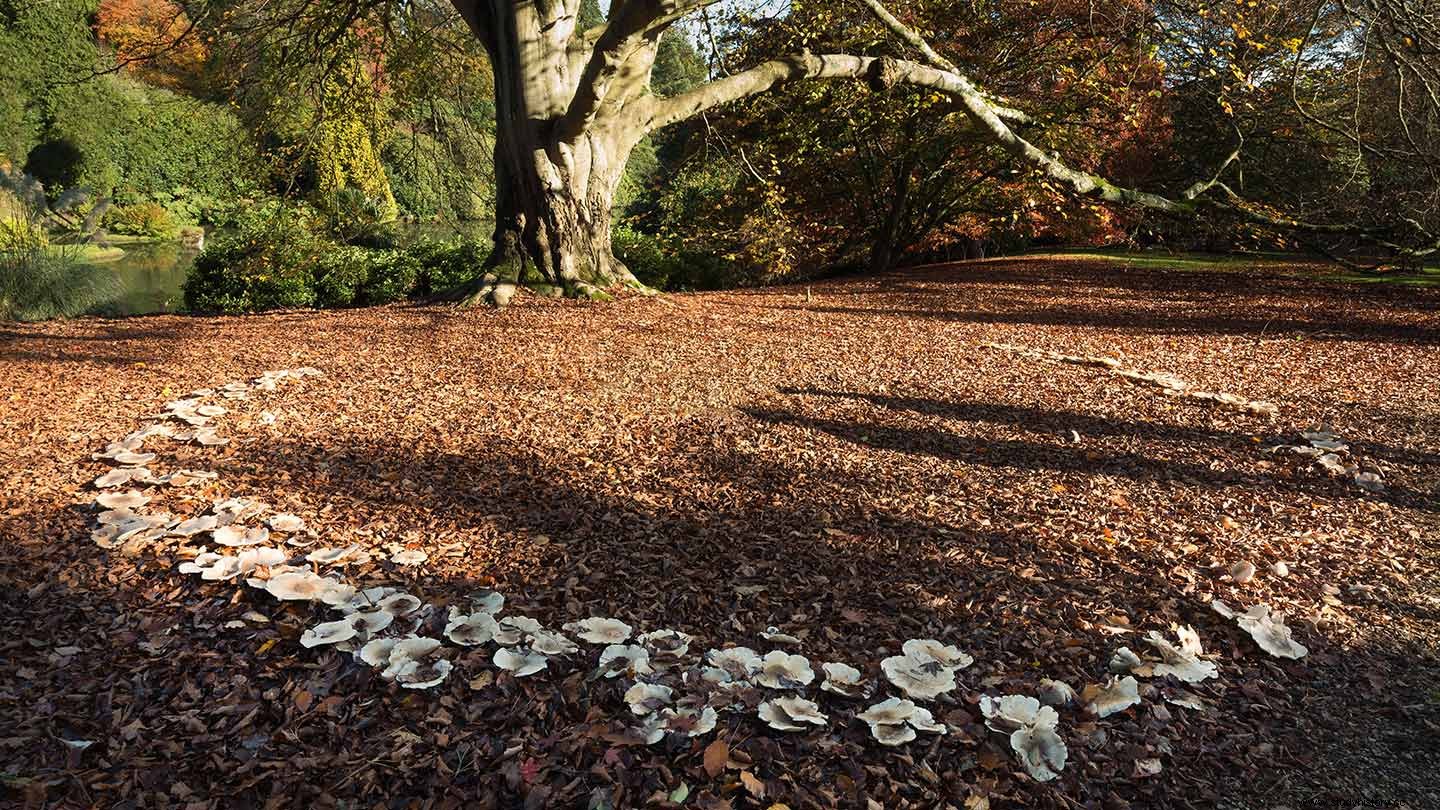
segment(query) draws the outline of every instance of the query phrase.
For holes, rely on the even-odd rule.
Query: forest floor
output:
[[[1440,291],[1331,283],[1294,274],[1174,273],[1083,259],[1029,258],[980,262],[799,286],[586,304],[525,298],[503,312],[416,306],[223,318],[169,316],[0,327],[0,803],[35,806],[682,807],[1440,808]],[[106,551],[91,541],[97,451],[185,392],[302,365],[325,373],[229,408],[223,448],[162,445],[163,463],[219,472],[213,485],[163,494],[167,510],[196,513],[218,497],[249,496],[302,517],[324,546],[366,545],[377,557],[344,573],[356,582],[397,585],[442,609],[485,587],[505,593],[506,609],[554,626],[593,614],[694,635],[693,654],[727,643],[770,649],[760,632],[779,626],[811,661],[848,661],[871,673],[908,638],[938,638],[975,656],[956,690],[930,706],[950,731],[891,749],[875,745],[852,705],[811,689],[831,722],[805,734],[773,732],[749,713],[723,713],[713,735],[641,746],[624,733],[623,685],[566,664],[520,680],[489,666],[492,647],[448,649],[456,671],[435,690],[403,690],[347,654],[296,642],[323,612],[230,582],[207,582],[175,572],[183,547]],[[1144,634],[1192,624],[1221,676],[1195,685],[1145,678],[1142,704],[1102,719],[1060,709],[1069,762],[1056,781],[1034,782],[980,716],[980,695],[1036,694],[1041,677],[1098,684],[1119,645],[1150,656]],[[1278,406],[1273,418],[1171,395],[1105,371],[985,347],[990,342],[1098,356]],[[1263,452],[1322,425],[1350,444],[1349,459],[1383,476],[1385,491],[1373,494],[1294,455]],[[1274,659],[1208,604],[1282,610],[1308,657]],[[385,557],[401,546],[429,554],[422,566],[398,567]],[[1162,700],[1182,685],[1205,701],[1200,710]],[[1243,560],[1259,570],[1244,586],[1228,575]]]

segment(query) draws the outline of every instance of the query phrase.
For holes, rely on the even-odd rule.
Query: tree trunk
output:
[[[628,158],[645,131],[633,117],[616,114],[629,95],[646,90],[657,34],[624,51],[636,63],[609,83],[607,101],[580,117],[571,109],[590,61],[586,52],[570,47],[577,19],[578,2],[548,2],[512,5],[493,0],[493,4],[457,5],[485,44],[494,71],[496,100],[496,219],[492,253],[478,279],[450,295],[468,305],[483,302],[504,306],[522,285],[547,294],[600,298],[621,285],[649,292],[612,253],[610,228],[614,198]]]
[[[913,172],[917,161],[913,152],[908,152],[895,171],[893,188],[885,220],[881,224],[871,249],[869,270],[874,274],[892,270],[897,260],[901,226],[908,211]],[[907,130],[907,135],[913,136],[913,124]]]
[[[611,222],[614,197],[632,144],[589,134],[571,150],[528,136],[529,122],[507,122],[497,129],[496,163],[497,197],[493,251],[481,277],[464,290],[460,300],[468,304],[484,302],[505,306],[522,285],[543,294],[595,298],[607,298],[607,291],[623,285],[640,291],[645,289],[611,250]]]

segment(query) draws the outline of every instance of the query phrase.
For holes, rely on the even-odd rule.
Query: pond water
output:
[[[123,316],[184,311],[183,285],[197,252],[177,242],[124,244],[120,246],[126,252],[120,258],[95,264],[95,272],[111,275],[115,280],[117,292],[115,297],[96,308],[97,313],[112,316]]]

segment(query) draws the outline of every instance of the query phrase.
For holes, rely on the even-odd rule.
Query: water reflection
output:
[[[123,244],[124,255],[117,259],[95,265],[96,273],[110,273],[116,282],[117,296],[96,308],[98,315],[121,316],[183,311],[183,283],[198,251],[183,246],[177,242]]]

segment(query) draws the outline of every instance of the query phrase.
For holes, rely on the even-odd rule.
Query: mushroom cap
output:
[[[654,670],[650,663],[648,651],[637,645],[627,645],[613,644],[606,647],[601,653],[598,664],[604,677],[611,678],[626,672],[632,672],[637,675],[653,674]]]
[[[756,677],[757,682],[763,686],[774,689],[792,689],[807,685],[814,680],[815,674],[808,660],[802,656],[777,650],[767,653],[761,660],[760,672]]]
[[[319,599],[328,589],[339,584],[336,581],[321,577],[309,572],[287,572],[272,577],[266,581],[265,590],[273,596],[283,601],[311,601]]]
[[[891,683],[901,689],[908,697],[928,700],[955,689],[957,685],[954,674],[954,670],[926,656],[919,657],[908,655],[888,657],[882,661],[882,669]]]
[[[944,666],[959,669],[965,668],[973,664],[974,659],[954,646],[944,644],[938,640],[930,639],[912,639],[905,642],[902,647],[902,652],[906,655],[919,659],[926,657]]]
[[[216,527],[211,533],[212,539],[217,543],[224,546],[237,547],[256,545],[268,542],[269,538],[269,530],[262,527],[255,527],[247,528],[233,524]]]
[[[358,632],[353,622],[348,619],[342,619],[334,621],[322,623],[306,630],[302,635],[300,641],[301,645],[308,648],[339,643],[355,638]]]
[[[301,531],[305,526],[304,520],[297,516],[289,513],[281,513],[270,517],[267,521],[269,528],[275,531],[290,533]]]
[[[359,651],[358,656],[363,662],[373,667],[380,667],[388,664],[393,648],[398,643],[396,639],[383,638],[370,640]]]
[[[444,681],[453,669],[453,664],[447,659],[438,659],[432,662],[424,663],[414,660],[406,662],[396,674],[395,679],[403,688],[414,689],[422,689],[431,688],[438,685]]]
[[[700,710],[663,708],[660,713],[664,721],[664,726],[667,731],[683,733],[692,738],[701,736],[714,730],[718,719],[718,714],[714,708],[707,706]]]
[[[642,682],[637,682],[624,693],[624,699],[634,714],[642,717],[671,703],[673,698],[673,690],[667,686]]]
[[[1095,691],[1087,708],[1099,718],[1104,718],[1138,704],[1141,700],[1138,693],[1138,683],[1132,675],[1121,678],[1113,678],[1104,686]]]
[[[1042,692],[1039,700],[1046,705],[1053,706],[1068,706],[1076,700],[1077,692],[1065,682],[1046,678],[1040,681]]]
[[[134,509],[144,506],[150,502],[150,498],[136,490],[130,490],[122,493],[103,493],[96,497],[95,503],[106,510],[125,509]]]
[[[1028,726],[1015,730],[1010,736],[1010,743],[1023,767],[1032,778],[1042,782],[1055,779],[1065,766],[1068,753],[1067,747],[1053,727],[1032,727]]]
[[[548,656],[555,656],[568,655],[578,652],[578,646],[571,640],[560,633],[554,631],[542,630],[528,636],[529,646],[536,652]]]
[[[1215,663],[1199,659],[1203,652],[1198,635],[1190,626],[1173,625],[1173,629],[1176,633],[1180,643],[1178,647],[1169,643],[1158,631],[1151,631],[1145,639],[1160,652],[1163,662],[1154,667],[1154,673],[1161,676],[1170,675],[1189,683],[1195,683],[1219,676]]]
[[[474,594],[470,598],[473,609],[479,612],[488,613],[492,615],[499,613],[503,608],[505,601],[505,597],[497,591],[485,589]]]
[[[493,662],[497,667],[511,672],[517,677],[523,677],[534,674],[547,668],[549,660],[543,655],[521,648],[504,647],[498,650],[492,658]]]
[[[917,736],[916,729],[906,723],[899,724],[870,724],[870,729],[875,739],[883,745],[892,747],[913,741]]]
[[[981,696],[980,707],[988,727],[996,731],[1010,731],[1020,727],[1030,726],[1054,728],[1058,723],[1058,715],[1053,707],[1041,705],[1039,700],[1033,697],[1021,695],[1008,695],[997,699],[987,696]]]
[[[398,565],[409,566],[417,566],[428,560],[428,553],[418,550],[408,549],[397,552],[391,556],[390,560]]]
[[[631,637],[632,627],[621,620],[611,618],[591,617],[563,625],[564,630],[573,634],[580,639],[590,644],[622,644]]]
[[[755,651],[747,647],[735,647],[724,649],[712,649],[706,653],[706,660],[712,668],[707,670],[707,680],[718,682],[744,681],[753,678],[761,671],[763,660]]]
[[[1290,628],[1284,624],[1283,614],[1272,614],[1268,606],[1260,604],[1235,617],[1237,624],[1250,635],[1263,650],[1272,656],[1293,659],[1299,659],[1308,654],[1308,648],[1292,639]]]
[[[309,552],[306,556],[307,561],[322,565],[336,563],[348,557],[360,549],[357,545],[342,548],[326,547]]]
[[[943,724],[936,721],[929,709],[917,706],[912,715],[907,719],[908,724],[918,731],[927,733],[948,734],[948,728]]]
[[[445,636],[454,643],[466,646],[477,646],[491,641],[499,630],[497,622],[492,615],[483,612],[468,615],[452,613],[444,631]]]
[[[857,714],[856,718],[872,725],[892,725],[903,724],[913,716],[917,708],[916,704],[912,701],[896,697],[893,697],[871,706],[865,711]]]
[[[790,732],[807,730],[806,724],[825,725],[829,719],[819,712],[819,706],[810,701],[797,697],[783,697],[762,702],[757,709],[758,716],[775,730]]]
[[[405,592],[394,592],[379,600],[377,607],[400,617],[406,616],[420,609],[423,604],[419,598]]]

